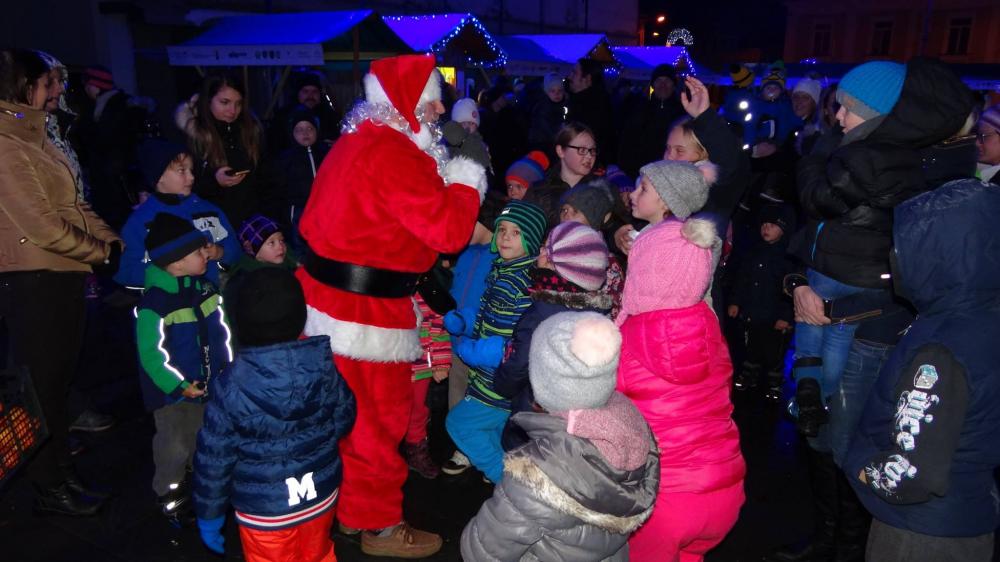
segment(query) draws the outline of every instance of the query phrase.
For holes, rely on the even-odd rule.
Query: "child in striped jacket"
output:
[[[492,245],[499,254],[487,278],[487,286],[478,316],[473,322],[454,310],[445,316],[445,326],[452,335],[459,336],[453,350],[470,368],[469,386],[464,400],[449,412],[446,422],[447,430],[458,447],[489,480],[497,484],[502,476],[503,454],[500,438],[510,411],[510,400],[497,393],[494,388],[494,374],[504,357],[507,344],[520,317],[532,303],[528,290],[531,284],[530,272],[536,258],[546,225],[546,218],[543,210],[534,204],[513,200],[505,207],[495,221],[496,228]]]

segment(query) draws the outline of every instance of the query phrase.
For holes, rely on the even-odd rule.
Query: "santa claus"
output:
[[[411,406],[411,362],[422,354],[418,331],[420,317],[412,297],[419,276],[431,268],[439,253],[458,253],[469,241],[486,186],[484,167],[461,156],[448,160],[436,121],[445,110],[441,102],[440,78],[432,56],[408,55],[374,61],[364,83],[366,98],[345,117],[344,133],[323,162],[300,223],[300,231],[312,252],[298,272],[308,306],[307,335],[329,335],[336,366],[357,398],[357,418],[352,432],[339,444],[344,470],[337,514],[343,532],[362,532],[362,551],[371,555],[421,559],[438,551],[442,543],[440,536],[410,527],[402,518],[402,488],[409,469],[397,449],[406,432]]]

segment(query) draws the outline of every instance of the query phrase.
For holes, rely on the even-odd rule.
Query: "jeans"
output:
[[[446,429],[459,449],[466,455],[474,466],[485,474],[491,482],[498,484],[502,478],[504,450],[501,445],[501,438],[505,424],[510,415],[509,411],[489,406],[471,397],[467,396],[454,408],[449,413],[446,419]]]
[[[829,443],[836,465],[841,466],[859,423],[871,390],[878,377],[882,367],[889,357],[894,346],[859,339],[855,339],[851,346],[838,388],[830,402]]]
[[[925,535],[894,527],[873,518],[867,544],[866,560],[884,562],[920,562],[924,561],[945,562],[991,562],[993,555],[994,533],[970,537],[941,537]]]
[[[795,328],[795,365],[793,369],[793,377],[797,381],[803,378],[813,378],[818,381],[825,402],[838,388],[840,377],[845,365],[857,323],[842,323],[818,326],[797,322]],[[861,292],[865,289],[844,284],[811,269],[807,271],[809,285],[823,300],[833,300]],[[821,365],[799,366],[799,360],[805,358],[821,358]]]

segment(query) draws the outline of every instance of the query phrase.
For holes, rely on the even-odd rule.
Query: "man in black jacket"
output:
[[[667,137],[674,122],[685,114],[676,91],[677,81],[676,70],[672,65],[662,64],[654,68],[649,83],[653,93],[647,97],[644,93],[632,96],[626,103],[624,124],[619,143],[618,163],[629,177],[637,177],[640,166],[662,159],[666,148]]]

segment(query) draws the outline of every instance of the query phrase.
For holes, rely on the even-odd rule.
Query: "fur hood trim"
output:
[[[512,478],[526,485],[537,498],[556,510],[579,519],[609,532],[620,534],[629,534],[637,529],[651,516],[655,503],[639,514],[625,517],[596,512],[583,506],[555,484],[528,456],[516,455],[506,455],[504,463],[504,472]]]
[[[593,291],[576,293],[568,292],[545,290],[539,290],[531,292],[531,299],[534,301],[564,306],[575,310],[594,309],[602,311],[610,311],[613,306],[613,300],[610,294],[599,291]]]

